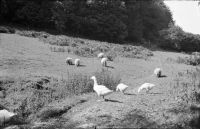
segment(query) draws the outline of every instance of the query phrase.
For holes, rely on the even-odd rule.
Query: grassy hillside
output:
[[[198,111],[199,97],[199,81],[200,71],[198,67],[178,62],[178,58],[186,59],[190,55],[179,53],[155,51],[151,51],[141,46],[119,45],[110,43],[71,37],[60,35],[52,35],[43,32],[23,31],[17,31],[17,34],[0,34],[0,92],[6,90],[6,96],[0,98],[0,104],[8,108],[9,110],[17,112],[19,115],[10,122],[5,124],[6,127],[35,129],[42,128],[48,129],[57,128],[61,129],[70,128],[100,128],[104,127],[117,128],[159,128],[163,127],[174,128],[197,128],[199,121]],[[97,76],[97,80],[99,84],[103,84],[114,90],[116,86],[120,81],[130,86],[125,94],[117,92],[105,97],[109,100],[105,102],[96,101],[100,99],[92,89],[93,83],[89,78],[93,75]],[[138,86],[146,82],[153,83],[157,86],[151,90],[148,94],[144,92],[137,93]],[[98,52],[104,52],[109,56],[108,67],[104,68],[101,66],[100,61],[96,56]],[[69,66],[64,62],[67,56],[74,58],[81,58],[81,67]],[[157,67],[162,67],[164,77],[158,78],[152,75],[153,71]]]

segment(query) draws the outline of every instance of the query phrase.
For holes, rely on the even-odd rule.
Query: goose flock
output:
[[[114,91],[110,89],[103,85],[98,85],[97,80],[98,79],[94,76],[93,76],[89,79],[92,79],[94,83],[93,88],[93,89],[97,94],[100,98],[102,95],[103,100],[107,100],[104,97],[114,92]],[[148,92],[155,87],[155,84],[149,83],[145,83],[141,85],[138,89],[138,93],[139,93],[143,90],[146,90],[146,93],[150,93]],[[107,63],[108,59],[104,53],[100,53],[96,56],[101,59],[100,63],[101,63],[103,67],[107,67]],[[125,92],[128,88],[129,86],[123,83],[121,83],[117,85],[116,90],[116,91],[120,91],[121,92],[124,94],[125,94]],[[159,78],[160,77],[161,77],[162,72],[161,68],[155,68],[154,73],[153,71],[153,75],[154,75]],[[68,65],[72,65],[73,64],[72,62],[72,58],[68,57],[66,58],[66,62]],[[77,66],[81,65],[80,64],[80,59],[75,59],[75,63],[74,63]]]
[[[98,96],[103,98],[103,101],[106,101],[105,96],[109,95],[114,92],[114,91],[103,85],[98,85],[97,80],[98,79],[94,76],[93,76],[89,79],[92,79],[94,83],[93,88],[93,89],[97,94]],[[7,109],[0,105],[0,127],[10,120],[13,117],[17,115],[16,113],[12,112],[11,112]],[[155,85],[150,83],[144,83],[138,88],[138,92],[139,94],[142,90],[146,90],[146,94],[147,93],[156,86]],[[121,93],[125,94],[125,92],[128,88],[129,86],[123,83],[117,84],[116,91],[123,92]],[[97,57],[101,59],[101,62],[102,66],[107,67],[107,63],[108,59],[105,55],[104,53],[99,53]],[[158,77],[161,77],[161,71],[163,71],[159,68],[156,68],[153,74]],[[68,65],[73,65],[73,59],[69,57],[67,57],[66,60],[65,60]],[[80,67],[80,59],[75,59],[74,61],[74,65],[78,67],[79,65]],[[0,93],[0,97],[2,97],[3,98],[5,93],[6,92],[2,91],[2,96]]]

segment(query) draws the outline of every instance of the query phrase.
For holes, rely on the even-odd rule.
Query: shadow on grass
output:
[[[115,68],[112,66],[108,66],[108,65],[105,67],[113,69]]]
[[[163,78],[168,77],[166,75],[163,75],[159,76],[159,78]]]
[[[118,100],[106,99],[104,100],[107,102],[111,102],[120,103],[124,103],[119,101]]]
[[[77,67],[86,67],[86,65],[81,65],[81,64]]]
[[[128,93],[124,93],[124,95],[136,95],[138,94]]]
[[[164,94],[162,93],[156,92],[152,92],[150,93],[146,93],[149,94],[156,94],[154,95],[159,94]]]
[[[196,115],[195,114],[190,122],[190,126],[195,129],[199,129],[200,125],[200,105],[192,105],[190,108],[190,110],[194,112]]]
[[[86,65],[81,65],[81,64],[77,67],[86,67]],[[71,65],[68,64],[67,66],[75,66],[75,64],[69,64]]]

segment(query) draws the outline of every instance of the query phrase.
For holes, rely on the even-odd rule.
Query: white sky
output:
[[[181,1],[173,0],[171,1],[164,1],[167,6],[168,6],[171,11],[173,15],[173,18],[176,24],[177,25],[181,27],[184,31],[189,32],[196,34],[200,34],[200,6],[198,6],[198,2],[196,1]]]

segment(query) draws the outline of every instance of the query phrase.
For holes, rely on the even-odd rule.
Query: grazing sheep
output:
[[[145,83],[141,85],[138,89],[138,94],[141,90],[146,89],[146,92],[148,92],[156,85],[149,83]]]
[[[116,91],[119,91],[123,93],[123,95],[125,91],[128,87],[128,86],[122,83],[121,83],[117,85]]]
[[[104,57],[104,53],[99,53],[98,56],[98,58],[103,58]]]
[[[68,65],[72,65],[72,58],[68,57],[66,58],[66,62]]]
[[[161,77],[161,69],[160,68],[156,68],[154,71],[154,73],[157,77]]]
[[[9,121],[13,116],[18,115],[12,112],[7,111],[9,110],[4,109],[2,110],[0,110],[0,124],[4,124],[4,123]]]
[[[97,80],[95,76],[92,76],[91,79],[94,80],[94,84],[93,89],[97,94],[98,96],[102,96],[105,102],[104,96],[111,94],[113,91],[109,89],[105,86],[103,85],[99,85],[97,84]]]
[[[80,59],[75,59],[75,63],[74,61],[75,66],[78,66],[76,67],[80,66]]]
[[[101,59],[101,63],[103,67],[104,65],[106,68],[108,59],[104,57],[104,58]]]

